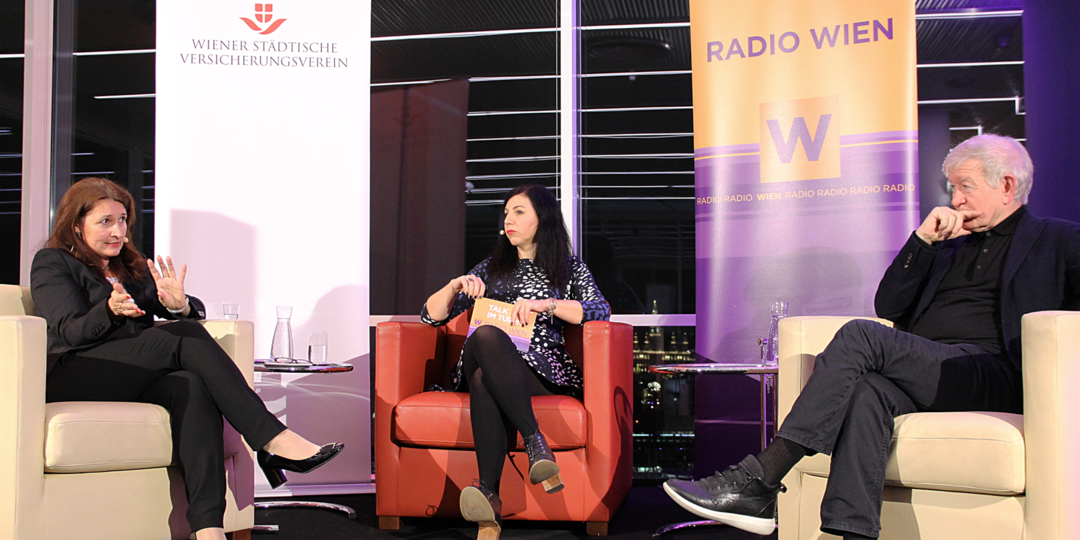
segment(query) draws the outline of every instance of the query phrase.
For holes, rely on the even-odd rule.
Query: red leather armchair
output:
[[[478,476],[469,417],[469,395],[463,392],[424,392],[432,384],[448,385],[449,375],[459,357],[468,328],[467,312],[440,329],[419,323],[390,322],[377,325],[375,396],[375,443],[377,512],[382,529],[398,529],[401,516],[459,518],[458,494]],[[584,373],[584,400],[563,396],[540,396],[532,398],[539,426],[554,451],[566,489],[549,495],[539,486],[527,482],[528,460],[520,443],[508,456],[501,483],[504,519],[573,521],[586,522],[589,535],[606,536],[607,525],[632,485],[632,327],[625,324],[594,321],[581,326],[566,325],[565,346]]]

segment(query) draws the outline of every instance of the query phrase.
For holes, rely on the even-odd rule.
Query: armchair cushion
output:
[[[470,420],[469,394],[460,392],[425,392],[406,397],[394,408],[392,416],[392,439],[394,443],[403,446],[450,449],[473,449],[473,439]],[[553,451],[562,451],[585,447],[587,432],[586,412],[580,400],[567,396],[538,396],[533,398],[534,413]]]
[[[107,402],[60,402],[46,404],[45,463],[45,473],[79,473],[129,470],[169,466],[172,461],[172,445],[169,413],[163,408],[155,404]]]
[[[1000,495],[1019,495],[1025,491],[1025,446],[1023,432],[1023,416],[1014,414],[983,412],[952,412],[948,413],[915,413],[897,417],[886,472],[886,484],[914,488]],[[828,476],[829,460],[827,456],[818,455],[803,460],[797,465],[798,470],[816,475]]]

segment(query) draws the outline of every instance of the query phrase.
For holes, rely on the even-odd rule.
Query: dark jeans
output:
[[[1023,405],[1021,375],[1008,360],[986,352],[973,345],[948,345],[932,341],[870,321],[856,320],[844,325],[817,359],[812,375],[777,434],[806,447],[813,452],[832,455],[831,469],[821,509],[822,532],[840,535],[847,532],[878,537],[886,465],[895,417],[912,412],[976,410],[1021,413]]]
[[[63,355],[47,374],[46,401],[126,401],[158,404],[169,411],[175,460],[181,469],[185,482],[189,506],[187,514],[189,525],[193,531],[209,527],[222,527],[225,508],[226,483],[223,453],[222,415],[242,434],[251,448],[260,449],[286,428],[265,406],[256,393],[251,389],[235,364],[200,324],[190,321],[180,321],[149,328],[133,338],[113,341]]]

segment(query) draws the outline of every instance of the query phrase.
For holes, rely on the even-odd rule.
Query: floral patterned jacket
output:
[[[550,298],[576,300],[583,306],[583,322],[610,319],[610,306],[596,286],[592,275],[587,266],[576,257],[571,257],[569,261],[571,272],[570,279],[565,291],[555,291],[545,273],[529,259],[520,259],[516,268],[510,275],[492,281],[488,281],[488,266],[491,259],[486,259],[474,267],[469,273],[483,279],[486,285],[485,297],[513,304],[519,298],[534,300]],[[538,312],[529,351],[519,351],[528,365],[542,377],[554,384],[566,388],[568,393],[576,393],[582,388],[583,380],[581,372],[564,348],[563,327],[567,323],[556,317]],[[434,326],[442,326],[471,307],[475,301],[459,293],[446,319],[437,321],[430,317],[425,305],[421,313],[421,321]],[[461,386],[461,359],[451,374],[454,390]]]

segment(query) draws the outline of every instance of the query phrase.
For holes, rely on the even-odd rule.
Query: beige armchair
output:
[[[45,403],[46,347],[46,322],[35,315],[29,288],[0,284],[0,538],[15,540],[125,539],[140,540],[189,538],[190,534],[185,514],[187,506],[183,482],[172,462],[171,431],[168,414],[161,406],[137,403],[85,402]],[[233,539],[249,538],[254,519],[254,470],[252,454],[236,431],[226,423],[225,447],[228,487],[225,531],[234,531]],[[238,365],[252,385],[253,381],[253,324],[247,321],[206,321],[205,326]]]
[[[1080,312],[1037,312],[1022,317],[1023,368],[1025,415],[979,412],[906,414],[895,419],[895,430],[886,473],[881,539],[971,539],[1060,540],[1080,538],[1080,395]],[[794,317],[780,322],[779,418],[782,422],[811,373],[816,358],[849,317]],[[829,471],[829,457],[819,455],[803,459],[783,480],[789,490],[779,497],[779,540],[837,538],[820,532],[820,505]]]

